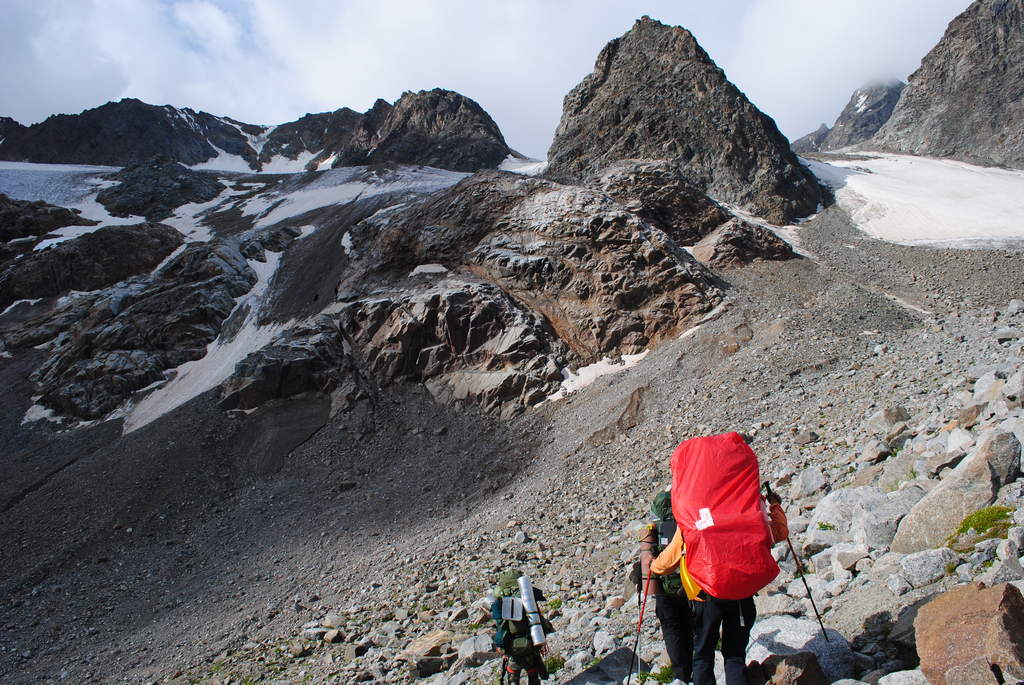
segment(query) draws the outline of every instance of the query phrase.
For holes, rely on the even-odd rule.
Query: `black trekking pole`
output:
[[[500,667],[501,669],[501,673],[499,679],[499,685],[504,685],[506,679],[507,671],[507,665],[509,660],[509,656],[503,656],[502,662]]]
[[[786,539],[787,544],[796,564],[801,579],[805,587],[806,592],[820,626],[826,642],[830,642],[828,634],[815,603],[810,589],[806,580],[804,567],[794,548],[788,533]],[[768,482],[766,480],[763,485],[766,491],[768,501],[771,503],[773,498],[781,505],[781,498],[773,492]]]
[[[630,685],[633,672],[633,660],[637,660],[637,668],[639,671],[641,662],[638,651],[643,619],[651,578],[653,574],[649,569],[645,583],[642,600],[640,603],[640,610],[639,614],[637,635],[634,643],[633,652],[629,666],[629,670],[626,685]]]

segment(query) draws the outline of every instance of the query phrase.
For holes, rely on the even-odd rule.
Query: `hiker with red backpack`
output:
[[[651,571],[656,574],[670,572],[677,568],[691,600],[695,627],[694,634],[693,685],[715,685],[714,654],[719,639],[725,662],[726,685],[745,685],[745,654],[751,627],[756,617],[753,595],[777,576],[779,568],[771,553],[772,544],[788,538],[788,523],[777,495],[767,505],[761,495],[757,457],[738,432],[684,440],[673,453],[671,467],[673,479],[671,502],[678,528],[671,542],[651,564]]]
[[[674,678],[684,683],[691,683],[693,664],[693,625],[689,600],[677,571],[673,568],[661,575],[651,575],[651,563],[676,535],[678,529],[672,514],[670,492],[662,491],[655,496],[651,506],[651,512],[654,522],[644,528],[644,535],[640,544],[640,567],[637,581],[651,577],[649,593],[655,596],[655,612],[661,626],[663,638]]]

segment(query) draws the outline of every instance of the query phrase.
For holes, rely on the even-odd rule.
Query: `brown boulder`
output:
[[[997,682],[996,671],[1004,681],[1024,680],[1024,598],[1014,585],[1004,584],[988,588],[977,582],[955,588],[939,596],[920,609],[914,623],[917,649],[923,673],[932,685],[961,685]]]
[[[712,266],[738,266],[760,260],[785,260],[797,257],[791,246],[771,231],[763,227],[745,222],[734,218],[716,229],[701,240],[693,247],[692,254],[699,262]]]
[[[829,681],[822,670],[814,653],[808,652],[798,652],[784,655],[772,655],[760,662],[753,661],[747,665],[747,680],[750,685],[826,685]]]

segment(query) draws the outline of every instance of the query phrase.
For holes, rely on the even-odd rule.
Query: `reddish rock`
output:
[[[955,588],[937,597],[920,610],[914,623],[917,649],[922,671],[932,685],[961,685],[996,682],[994,675],[997,669],[1006,683],[1024,679],[1024,598],[1016,587],[1006,583],[989,588],[978,582]]]
[[[772,655],[761,662],[752,662],[747,665],[747,680],[750,685],[826,685],[829,681],[822,670],[814,653],[808,652],[797,652],[792,654],[780,655]]]

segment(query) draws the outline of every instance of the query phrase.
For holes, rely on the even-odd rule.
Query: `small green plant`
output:
[[[817,524],[819,530],[827,531],[836,530],[836,526],[828,522],[822,521]]]
[[[594,666],[595,666],[600,663],[601,659],[600,657],[595,657],[587,664],[587,668]]]
[[[547,670],[549,674],[553,674],[565,666],[565,658],[560,655],[556,654],[546,658],[544,662]]]
[[[548,602],[547,605],[549,611],[556,611],[560,609],[563,605],[563,601],[561,598],[555,597]]]
[[[919,474],[918,473],[916,469],[912,468],[911,468],[908,473],[908,480],[915,480],[917,479]]]
[[[946,541],[947,546],[957,551],[966,551],[982,540],[1006,537],[1008,531],[1012,524],[1011,516],[1013,509],[1003,506],[990,506],[979,510],[965,517],[955,532]],[[958,549],[957,545],[959,538],[973,530],[975,534],[965,541],[963,550]]]
[[[945,569],[946,575],[952,575],[955,571],[958,565],[957,562],[950,562],[945,565]]]
[[[474,622],[475,623],[471,623],[467,626],[468,630],[474,632],[480,629],[482,624]]]
[[[666,684],[675,679],[674,675],[670,666],[664,666],[659,671],[639,673],[637,681],[639,683],[644,683],[650,680],[659,683]]]

